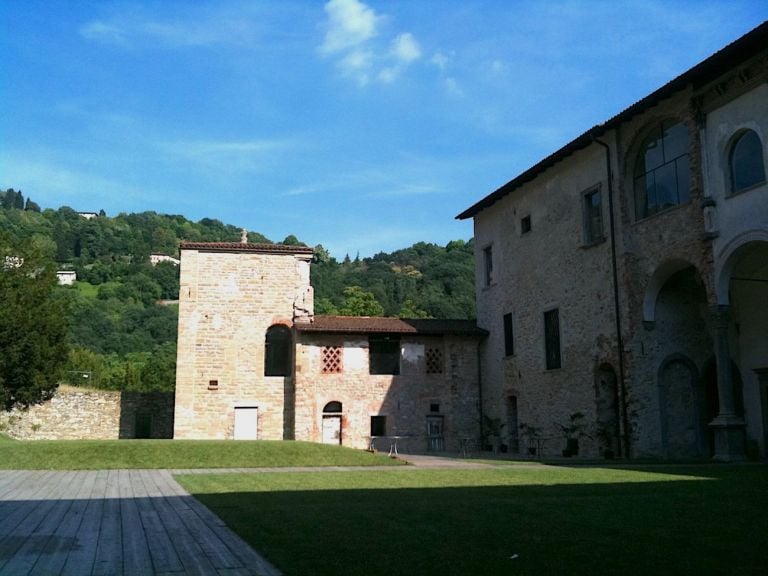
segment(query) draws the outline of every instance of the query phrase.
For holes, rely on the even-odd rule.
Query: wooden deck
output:
[[[113,470],[109,471],[0,471],[0,575],[126,575],[225,575],[229,576],[278,575],[278,571],[224,525],[222,521],[177,484],[167,470]]]

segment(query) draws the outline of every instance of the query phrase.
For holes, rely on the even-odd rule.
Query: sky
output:
[[[768,19],[766,0],[580,0],[576,1],[516,0],[218,0],[214,1],[0,0],[0,189],[18,189],[46,209],[67,205],[79,211],[178,213],[193,221],[210,218],[261,233],[277,243],[292,234],[309,245],[321,244],[338,258],[389,252],[423,241],[441,244],[472,237],[472,222],[455,220],[457,214],[594,125],[603,122]]]

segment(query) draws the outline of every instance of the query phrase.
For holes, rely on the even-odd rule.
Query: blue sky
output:
[[[304,0],[130,1],[0,0],[0,188],[16,187],[44,207],[70,206],[80,211],[137,212],[148,210],[199,219],[209,217],[260,232],[276,242],[293,233],[309,245],[322,244],[336,256],[367,256],[424,241],[440,243],[472,237],[471,222],[456,222],[455,215],[595,124],[600,123],[768,19],[768,3],[763,0],[673,1],[592,1]]]

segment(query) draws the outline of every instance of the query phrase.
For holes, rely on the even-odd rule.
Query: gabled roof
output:
[[[314,252],[313,248],[308,247],[278,244],[257,244],[234,242],[182,242],[180,245],[180,250],[193,250],[213,252],[246,252],[270,254],[303,254],[312,255]]]
[[[462,335],[482,337],[487,335],[486,331],[477,327],[475,321],[469,320],[411,319],[375,317],[325,316],[315,316],[311,323],[294,323],[297,332],[306,332],[342,334],[392,334],[405,335],[409,334],[426,335]]]
[[[735,66],[749,59],[768,46],[768,20],[748,33],[639,101],[605,122],[588,130],[555,152],[456,216],[460,220],[471,218],[484,209],[489,207],[508,194],[536,178],[548,169],[574,153],[587,147],[608,131],[649,109],[689,85],[698,88],[714,80]]]

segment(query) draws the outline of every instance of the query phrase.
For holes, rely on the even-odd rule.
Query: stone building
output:
[[[378,449],[388,449],[395,437],[403,450],[414,451],[459,449],[463,439],[479,437],[479,385],[478,344],[485,333],[472,322],[314,316],[310,276],[311,248],[243,243],[186,243],[181,245],[180,301],[174,438],[294,439],[369,448],[373,439]]]
[[[458,215],[459,219],[474,218],[478,325],[490,333],[481,351],[483,411],[505,422],[510,449],[520,445],[520,432],[546,454],[556,455],[564,445],[563,428],[581,439],[581,454],[616,453],[684,458],[713,456],[724,461],[768,453],[768,191],[766,180],[768,133],[768,22],[759,27],[602,124],[592,128]]]

